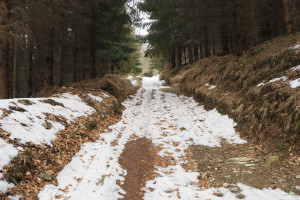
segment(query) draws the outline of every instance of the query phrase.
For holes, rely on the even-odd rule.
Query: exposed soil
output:
[[[295,177],[300,174],[300,157],[294,156],[293,154],[289,155],[292,159],[285,159],[288,155],[284,152],[276,152],[271,155],[266,154],[260,145],[247,144],[239,145],[234,145],[223,142],[222,147],[213,148],[205,146],[192,146],[191,148],[194,158],[198,164],[199,171],[204,175],[209,177],[210,182],[210,186],[217,188],[222,187],[233,187],[239,182],[259,189],[266,188],[270,188],[274,189],[279,188],[284,191],[288,192],[292,192],[299,195],[300,193],[295,187],[300,185],[300,180]],[[268,159],[273,156],[278,156],[278,161],[270,163]],[[234,160],[239,160],[247,159],[243,162]]]
[[[142,189],[145,185],[147,180],[152,179],[154,175],[154,170],[156,153],[155,148],[150,139],[142,138],[135,141],[131,141],[126,144],[125,149],[120,158],[119,157],[119,162],[123,169],[127,169],[127,174],[125,178],[125,182],[121,187],[126,191],[126,195],[124,197],[125,200],[138,200],[143,199],[144,193]]]

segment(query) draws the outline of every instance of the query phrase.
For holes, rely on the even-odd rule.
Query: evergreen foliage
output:
[[[167,59],[171,68],[196,61],[202,58],[208,57],[212,55],[225,55],[231,53],[241,55],[244,51],[257,44],[277,36],[299,30],[299,18],[300,0],[264,0],[260,1],[252,0],[230,0],[226,1],[220,0],[146,0],[138,5],[139,9],[149,14],[151,22],[145,25],[150,25],[149,34],[146,38],[150,45],[148,52],[153,55],[161,55]]]
[[[137,47],[137,38],[133,35],[132,20],[127,10],[127,5],[129,0],[91,0],[87,1],[77,0],[4,0],[0,4],[0,50],[1,57],[0,62],[0,98],[15,97],[23,97],[30,96],[36,92],[39,87],[56,85],[60,86],[90,78],[102,77],[108,73],[123,73],[132,71],[138,64],[139,57],[136,53]],[[133,61],[135,64],[127,64]],[[1,60],[7,61],[2,63]]]

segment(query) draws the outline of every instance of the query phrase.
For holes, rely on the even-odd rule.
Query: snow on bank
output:
[[[268,82],[269,83],[271,83],[276,82],[281,80],[284,81],[288,80],[288,77],[284,76],[277,78],[275,78],[273,79]]]
[[[134,86],[138,86],[138,84],[137,79],[136,81],[132,75],[131,75],[126,78],[126,79],[130,80],[132,85]]]
[[[300,78],[289,82],[291,88],[294,88],[292,89],[299,87],[300,85]]]
[[[5,142],[4,140],[0,138],[0,170],[2,170],[4,166],[10,163],[11,159],[17,156],[18,154],[18,150],[12,145]],[[5,181],[3,181],[1,180],[3,176],[0,172],[0,192],[5,193],[6,191],[14,186],[13,184],[10,184]]]
[[[206,111],[203,107],[198,105],[193,99],[183,96],[178,97],[174,94],[164,92],[160,89],[164,88],[164,82],[158,80],[158,76],[152,78],[143,78],[143,88],[139,90],[132,100],[124,102],[125,109],[123,113],[122,121],[110,127],[111,131],[107,131],[99,135],[99,140],[94,143],[90,143],[83,145],[79,153],[74,156],[72,160],[59,174],[57,178],[58,185],[48,185],[38,194],[40,200],[59,199],[70,199],[74,200],[89,199],[97,199],[114,200],[122,197],[125,191],[116,183],[123,183],[127,172],[119,165],[118,160],[124,149],[127,142],[137,137],[145,137],[152,140],[154,144],[161,147],[160,155],[164,157],[171,156],[174,158],[172,164],[165,168],[156,166],[156,171],[160,176],[146,183],[144,199],[179,199],[179,194],[182,199],[239,199],[227,189],[223,188],[216,189],[212,188],[207,190],[201,191],[195,183],[198,182],[199,172],[185,171],[181,165],[186,163],[185,156],[185,151],[190,145],[197,144],[211,146],[219,146],[223,138],[230,143],[246,143],[234,131],[235,122],[227,116],[220,115],[216,110]],[[278,200],[282,199],[289,200],[295,200],[300,198],[288,194],[282,191],[268,189],[260,190],[246,186],[242,184],[238,184],[246,198],[245,199],[262,200],[267,199]],[[217,190],[224,192],[224,197],[218,197],[213,194]]]
[[[300,44],[295,45],[294,47],[290,47],[289,49],[296,50],[300,49]]]
[[[31,142],[38,145],[44,143],[52,146],[51,141],[55,140],[57,132],[65,128],[61,121],[56,118],[64,119],[69,123],[73,122],[76,118],[92,114],[95,110],[82,101],[78,95],[73,95],[69,93],[65,93],[56,97],[46,98],[24,99],[14,99],[0,100],[0,127],[9,134],[9,139],[13,140],[16,139],[21,144],[29,143]],[[2,170],[4,166],[10,163],[11,159],[17,156],[19,151],[24,150],[20,147],[15,147],[0,138],[0,170]],[[0,192],[6,193],[9,188],[15,187],[13,185],[1,180],[3,175],[0,172]],[[89,96],[97,101],[102,101],[102,98],[89,94]],[[47,115],[49,118],[46,124]]]
[[[10,134],[9,138],[13,140],[16,139],[20,140],[20,143],[24,144],[28,142],[32,142],[39,145],[43,143],[51,145],[51,141],[56,139],[55,134],[59,131],[65,128],[63,124],[56,122],[58,121],[49,120],[50,125],[45,126],[46,114],[51,115],[62,117],[66,119],[68,123],[72,122],[76,118],[82,116],[86,116],[92,114],[95,110],[84,103],[78,95],[73,95],[66,93],[60,96],[62,97],[28,99],[29,101],[27,105],[23,104],[24,99],[0,100],[0,110],[7,110],[11,113],[6,116],[2,116],[0,119],[0,124],[2,129]],[[50,103],[57,104],[54,106],[50,104]]]
[[[210,85],[209,83],[206,83],[205,86],[209,87],[209,90],[212,90],[216,88],[218,86],[214,85]]]

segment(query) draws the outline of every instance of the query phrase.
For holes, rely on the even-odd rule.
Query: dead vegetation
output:
[[[290,48],[300,43],[300,34],[296,34],[278,38],[264,43],[258,46],[252,48],[242,56],[238,57],[231,55],[220,57],[211,57],[200,61],[192,66],[189,65],[181,68],[165,71],[161,77],[169,84],[176,88],[176,90],[195,97],[197,100],[205,105],[208,110],[217,107],[220,112],[228,114],[238,122],[242,135],[256,142],[265,144],[265,148],[267,148],[271,151],[275,151],[284,146],[287,153],[291,151],[299,152],[300,144],[300,112],[299,108],[300,104],[299,98],[300,94],[299,88],[292,89],[287,81],[277,81],[272,83],[268,83],[271,79],[287,76],[290,80],[294,80],[300,77],[300,71],[291,71],[290,69],[300,64],[300,50]],[[211,90],[205,84],[217,85],[217,88]],[[266,83],[262,87],[257,87],[259,83]]]
[[[9,165],[5,166],[1,173],[3,173],[5,180],[14,183],[15,187],[11,189],[5,194],[0,194],[0,199],[7,200],[9,195],[21,195],[25,199],[37,199],[38,192],[47,184],[57,184],[56,177],[66,164],[70,162],[72,158],[80,149],[81,145],[87,142],[95,142],[98,138],[100,133],[107,129],[111,125],[116,123],[121,119],[122,107],[120,102],[135,92],[137,88],[133,87],[129,81],[115,75],[110,78],[92,80],[91,82],[87,81],[82,83],[78,83],[74,86],[70,88],[62,88],[54,87],[41,90],[38,96],[49,96],[68,92],[79,95],[88,105],[94,108],[97,112],[87,117],[79,117],[71,124],[67,124],[67,120],[60,116],[56,116],[48,114],[44,126],[47,129],[51,128],[47,120],[57,121],[65,125],[65,130],[60,131],[56,134],[57,139],[52,142],[52,147],[46,144],[36,145],[32,143],[28,143],[23,145],[18,143],[18,141],[12,141],[8,138],[9,134],[0,129],[0,137],[10,143],[16,146],[20,146],[24,149]],[[92,94],[96,96],[101,96],[105,91],[101,89],[104,83],[111,82],[110,89],[118,92],[119,96],[106,96],[101,103],[92,99],[86,94]],[[49,98],[45,101],[53,106],[64,106]],[[30,101],[24,101],[22,103],[30,105]]]

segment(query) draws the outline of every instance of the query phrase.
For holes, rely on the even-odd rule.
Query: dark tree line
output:
[[[149,34],[146,38],[150,45],[149,54],[162,56],[168,60],[172,68],[196,61],[200,59],[214,55],[221,55],[232,54],[241,55],[244,51],[257,44],[283,34],[291,34],[299,31],[300,25],[300,0],[196,0],[146,0],[138,6],[143,11],[149,13],[152,22],[144,25],[150,26],[149,30]]]
[[[136,48],[136,39],[133,33],[132,26],[132,22],[126,8],[127,0],[90,0],[86,1],[78,0],[0,0],[0,98],[32,96],[39,87],[56,85],[61,86],[74,82],[90,78],[102,77],[107,73],[121,72],[125,70],[133,70],[128,68],[128,61],[133,57],[137,60],[136,56],[132,56]],[[127,65],[126,69],[121,66]]]

